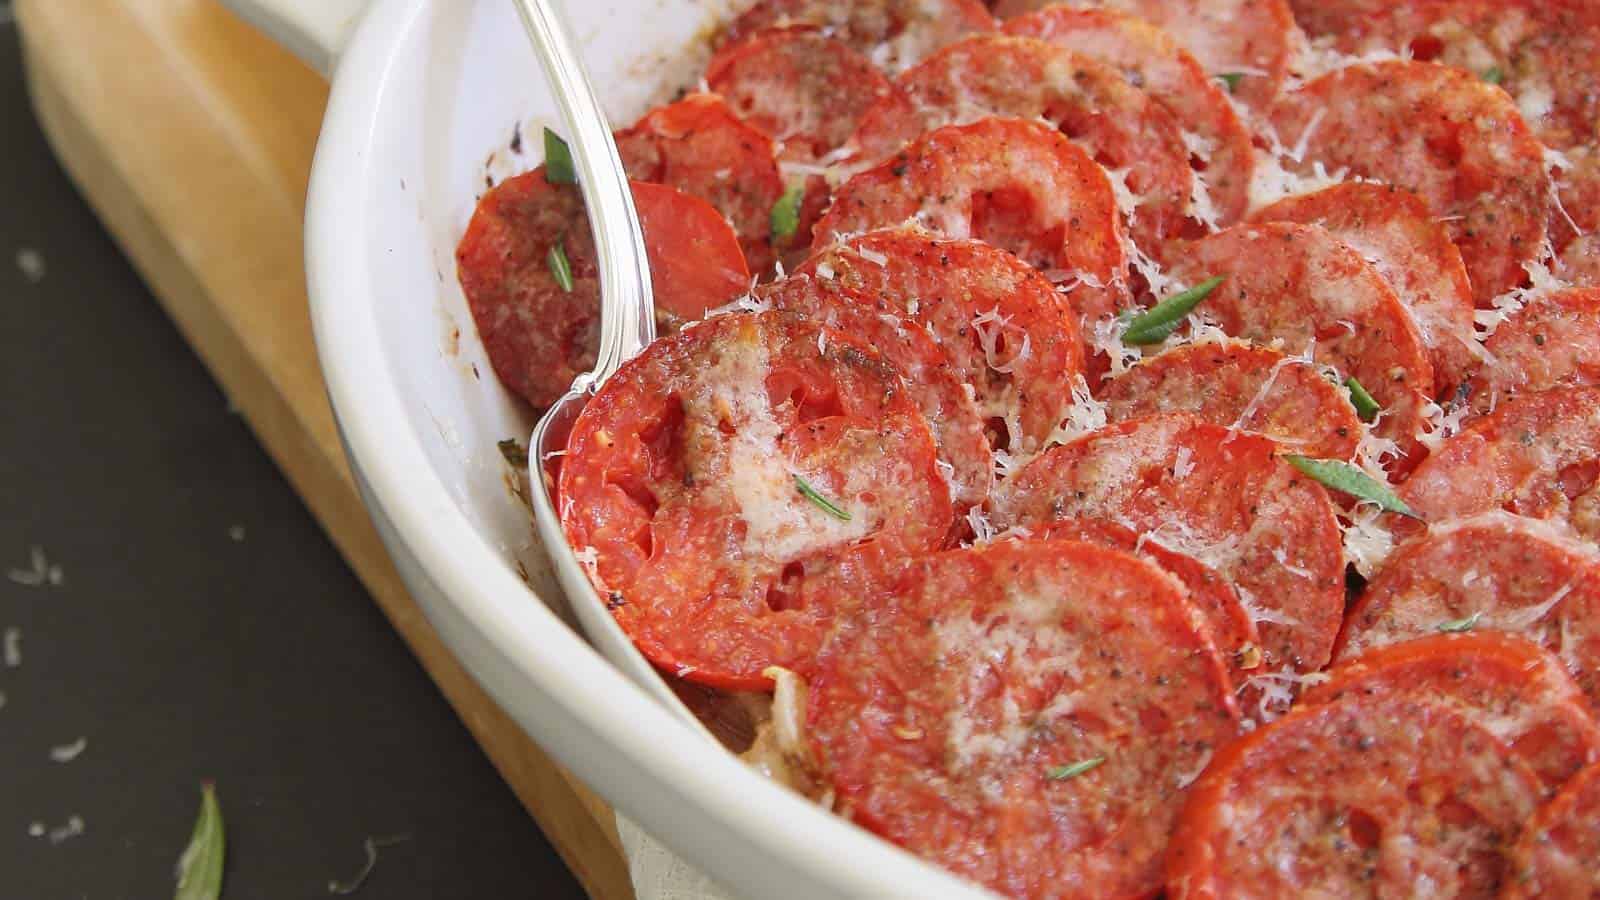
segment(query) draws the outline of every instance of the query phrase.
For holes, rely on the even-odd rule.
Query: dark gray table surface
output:
[[[27,105],[8,2],[0,0],[0,265],[0,574],[0,629],[20,629],[20,666],[0,668],[0,898],[31,900],[171,897],[175,862],[194,822],[200,779],[215,779],[229,830],[225,898],[319,898],[361,867],[366,836],[409,836],[384,852],[358,898],[580,897],[578,886],[258,445],[54,161]],[[85,749],[68,763],[51,756],[82,739]],[[33,576],[33,547],[44,553],[43,585]],[[52,842],[75,816],[84,832]]]

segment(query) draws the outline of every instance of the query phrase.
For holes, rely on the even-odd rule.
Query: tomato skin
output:
[[[1588,542],[1600,542],[1600,387],[1569,387],[1524,394],[1500,404],[1494,412],[1469,422],[1462,431],[1444,442],[1397,490],[1401,497],[1427,521],[1442,522],[1500,509],[1531,518],[1562,520]],[[1398,534],[1414,534],[1418,527],[1413,521],[1397,523]]]
[[[1600,289],[1567,289],[1532,299],[1501,323],[1483,346],[1493,362],[1485,365],[1471,385],[1471,402],[1475,411],[1485,414],[1513,396],[1560,387],[1600,387]]]
[[[1462,257],[1444,225],[1436,220],[1418,196],[1393,186],[1363,182],[1337,184],[1323,190],[1278,201],[1250,216],[1254,222],[1282,221],[1321,226],[1360,253],[1392,288],[1416,324],[1418,334],[1429,354],[1435,377],[1429,396],[1448,397],[1468,374],[1480,366],[1471,284]]]
[[[1310,174],[1315,164],[1395,185],[1421,196],[1433,215],[1447,220],[1451,236],[1461,251],[1479,306],[1525,279],[1524,265],[1539,258],[1554,205],[1542,149],[1508,95],[1476,75],[1429,63],[1392,61],[1355,65],[1331,71],[1286,96],[1270,111],[1271,122],[1283,140],[1295,144],[1303,135],[1305,150],[1302,174]]]
[[[762,0],[731,22],[720,37],[724,44],[738,42],[761,30],[784,25],[800,25],[820,27],[858,52],[873,57],[892,74],[912,66],[931,52],[966,35],[996,30],[996,22],[980,0],[788,0]]]
[[[917,853],[1002,893],[1029,898],[1147,897],[1159,886],[1161,858],[1184,786],[1214,747],[1234,738],[1237,716],[1221,660],[1177,582],[1147,562],[1104,546],[1065,541],[1010,541],[916,558],[885,574],[886,586],[856,591],[871,598],[844,617],[820,655],[807,709],[808,740],[840,813]],[[1105,763],[1074,777],[1050,778],[1052,768],[1100,756]]]
[[[1414,321],[1386,281],[1362,255],[1320,226],[1289,223],[1239,225],[1191,242],[1175,242],[1165,250],[1173,276],[1181,283],[1194,284],[1216,275],[1226,279],[1203,303],[1203,310],[1230,336],[1268,345],[1278,341],[1286,353],[1314,352],[1316,360],[1335,367],[1343,377],[1356,377],[1387,412],[1376,426],[1378,434],[1396,441],[1403,456],[1386,464],[1396,477],[1413,468],[1426,453],[1418,438],[1434,383],[1433,369]]]
[[[1541,785],[1525,761],[1482,726],[1446,707],[1392,696],[1305,706],[1221,749],[1189,793],[1168,857],[1166,891],[1174,900],[1298,896],[1410,896],[1432,894],[1491,898],[1506,872],[1503,852],[1541,799]]]
[[[737,233],[750,269],[758,275],[768,273],[782,248],[773,247],[770,224],[771,211],[786,189],[778,167],[776,147],[770,137],[740,119],[722,98],[709,94],[691,94],[678,101],[652,110],[614,137],[625,169],[631,179],[667,185],[704,199],[724,215]],[[802,223],[802,235],[809,233],[808,223]]]
[[[867,109],[896,90],[890,80],[861,54],[810,25],[764,29],[735,44],[722,47],[707,66],[705,78],[711,91],[723,97],[744,120],[781,143],[783,158],[808,162],[819,160],[844,144]]]
[[[1058,519],[1081,517],[1111,519],[1176,551],[1186,552],[1217,569],[1259,613],[1259,627],[1270,670],[1317,671],[1329,660],[1344,609],[1344,559],[1341,535],[1328,492],[1279,458],[1279,446],[1266,438],[1229,430],[1183,413],[1165,413],[1113,425],[1043,453],[996,487],[991,500],[991,517],[998,528],[1044,526]]]
[[[560,514],[570,544],[592,559],[591,579],[624,630],[651,662],[690,681],[731,690],[771,689],[763,670],[775,664],[804,674],[842,598],[805,594],[804,582],[831,567],[840,554],[866,541],[898,554],[938,548],[953,524],[949,493],[937,466],[932,433],[892,367],[863,343],[793,315],[775,313],[721,315],[655,343],[621,369],[587,405],[574,427],[559,475]],[[802,494],[799,479],[848,519]]]
[[[1243,650],[1251,646],[1260,647],[1260,635],[1234,588],[1214,570],[1190,556],[1170,550],[1154,542],[1141,543],[1137,534],[1130,529],[1106,520],[1085,518],[1055,521],[1031,537],[1046,540],[1070,540],[1107,546],[1147,560],[1179,580],[1187,590],[1191,604],[1203,619],[1206,631],[1224,661],[1236,696],[1241,693],[1241,687],[1258,666],[1245,667]],[[1248,706],[1241,700],[1241,708]]]
[[[1108,8],[1086,8],[1062,4],[1050,6],[1009,20],[1002,26],[1006,34],[1038,38],[1105,62],[1122,72],[1124,77],[1169,110],[1182,128],[1209,143],[1211,150],[1202,175],[1218,211],[1217,224],[1225,226],[1241,220],[1248,210],[1250,181],[1254,167],[1253,138],[1218,81],[1171,34],[1138,16]]]
[[[1563,656],[1581,689],[1600,704],[1600,556],[1588,545],[1553,524],[1523,519],[1498,510],[1438,525],[1398,548],[1348,612],[1336,658],[1348,660],[1370,649],[1437,633],[1443,627],[1469,627],[1474,631],[1515,633]]]
[[[1461,634],[1434,634],[1371,649],[1331,668],[1327,682],[1310,688],[1299,700],[1304,706],[1348,700],[1361,702],[1392,695],[1449,705],[1495,726],[1514,751],[1523,756],[1547,787],[1554,790],[1585,766],[1600,761],[1600,726],[1591,714],[1587,699],[1556,656],[1520,636],[1486,631]]]
[[[940,459],[951,466],[950,483],[957,516],[984,502],[993,483],[993,461],[982,415],[952,360],[937,341],[910,319],[884,311],[870,298],[834,282],[819,280],[801,272],[757,290],[754,296],[775,308],[810,317],[833,330],[848,334],[876,349],[897,369],[932,428]]]
[[[1596,764],[1573,777],[1559,795],[1539,810],[1528,822],[1521,838],[1512,851],[1512,877],[1501,898],[1509,900],[1538,897],[1591,897],[1600,891],[1600,869],[1595,866],[1600,856],[1600,791],[1600,764]]]
[[[1107,174],[1082,150],[1046,124],[1013,119],[991,118],[965,125],[946,126],[927,133],[883,163],[853,176],[835,192],[833,204],[814,229],[814,252],[859,233],[912,222],[945,238],[980,240],[1010,252],[1034,267],[1078,280],[1067,296],[1080,317],[1080,331],[1116,315],[1127,294],[1125,281],[1128,264],[1121,215]]]
[[[1103,385],[1100,392],[1111,421],[1125,421],[1160,412],[1188,412],[1216,425],[1233,426],[1277,440],[1298,452],[1316,458],[1352,459],[1363,428],[1344,388],[1330,383],[1313,367],[1290,360],[1283,354],[1257,345],[1233,342],[1223,344],[1201,343],[1178,346],[1148,358]]]
[[[537,409],[548,406],[565,393],[576,376],[593,368],[598,347],[599,286],[592,238],[582,200],[576,186],[548,184],[542,168],[503,181],[482,197],[457,248],[459,280],[490,361],[502,383]],[[661,185],[637,181],[629,182],[641,221],[654,289],[658,330],[671,331],[731,299],[748,286],[749,274],[735,233],[720,213],[699,198]],[[560,242],[574,281],[570,292],[564,290],[551,273],[548,254]]]
[[[1130,236],[1144,247],[1198,228],[1186,218],[1195,184],[1181,130],[1169,111],[1126,81],[1121,73],[1087,55],[1028,37],[982,34],[945,47],[896,79],[896,91],[866,113],[851,143],[862,160],[880,161],[933,128],[996,116],[1049,122],[1108,170],[1125,170],[1127,185],[1139,201],[1128,212]]]
[[[1018,434],[1007,434],[1008,426],[994,427],[996,447],[1029,454],[1042,447],[1070,408],[1074,387],[1086,371],[1080,331],[1072,308],[1044,277],[1011,254],[979,241],[947,239],[910,226],[869,232],[815,252],[796,272],[813,278],[816,286],[870,301],[875,312],[920,324],[938,341],[965,382],[973,388],[982,416],[992,422],[1014,419]],[[986,329],[1002,347],[985,350],[983,338]]]
[[[1286,0],[1093,0],[1079,5],[1111,9],[1134,15],[1168,31],[1178,43],[1190,48],[1206,71],[1215,75],[1238,72],[1241,76],[1231,94],[1248,107],[1259,110],[1268,106],[1284,87],[1297,48],[1298,30]],[[995,12],[1005,20],[1052,6],[1054,0],[999,0]]]

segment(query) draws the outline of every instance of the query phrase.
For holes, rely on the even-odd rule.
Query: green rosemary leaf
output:
[[[1344,385],[1348,389],[1351,401],[1361,419],[1369,423],[1375,420],[1382,408],[1364,387],[1358,379],[1352,376],[1345,380]]]
[[[1052,767],[1047,770],[1047,778],[1057,781],[1070,779],[1088,772],[1100,766],[1106,762],[1106,756],[1096,756],[1067,765]]]
[[[1354,465],[1337,460],[1317,459],[1295,455],[1284,456],[1287,462],[1303,473],[1329,488],[1378,505],[1381,509],[1422,521],[1421,517],[1385,485],[1376,480]]]
[[[175,900],[218,900],[221,893],[225,855],[224,825],[213,782],[202,782],[201,806],[190,841],[178,861]]]
[[[797,491],[818,507],[828,514],[842,521],[851,521],[852,515],[818,492],[800,476],[796,475],[794,479]]]
[[[574,282],[569,260],[565,252],[563,240],[558,240],[551,247],[547,254],[547,264],[552,276],[563,291],[569,293],[574,290]]]
[[[774,245],[785,243],[795,235],[798,229],[800,209],[805,195],[805,186],[803,181],[796,181],[786,190],[772,208],[769,217],[770,238]]]
[[[1132,320],[1123,336],[1123,342],[1133,347],[1160,343],[1166,339],[1197,305],[1212,293],[1225,279],[1217,275],[1164,300]]]
[[[1497,66],[1488,69],[1482,73],[1482,80],[1490,84],[1498,85],[1502,84],[1504,77],[1504,72]]]
[[[1244,76],[1242,72],[1229,72],[1227,73],[1222,73],[1216,76],[1226,84],[1229,93],[1234,93],[1238,86]]]
[[[566,142],[547,127],[543,130],[545,161],[545,180],[551,185],[568,185],[577,183],[577,177],[570,149]]]
[[[1437,631],[1445,633],[1465,633],[1473,631],[1482,617],[1482,613],[1478,612],[1464,618],[1440,623],[1437,627]]]

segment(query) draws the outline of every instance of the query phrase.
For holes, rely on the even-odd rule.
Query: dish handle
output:
[[[325,76],[330,75],[340,53],[368,5],[369,0],[222,0],[223,4],[236,14],[262,31]]]

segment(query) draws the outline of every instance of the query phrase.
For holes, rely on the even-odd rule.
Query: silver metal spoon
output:
[[[598,259],[601,302],[599,355],[594,370],[578,377],[569,390],[538,422],[530,438],[530,488],[538,531],[560,581],[588,638],[604,656],[652,695],[710,738],[709,734],[622,631],[590,581],[583,564],[566,539],[546,475],[545,461],[563,453],[573,424],[591,396],[626,361],[636,355],[654,339],[653,294],[641,226],[611,130],[566,28],[548,0],[514,0],[531,38],[569,130],[568,141],[587,211]]]

